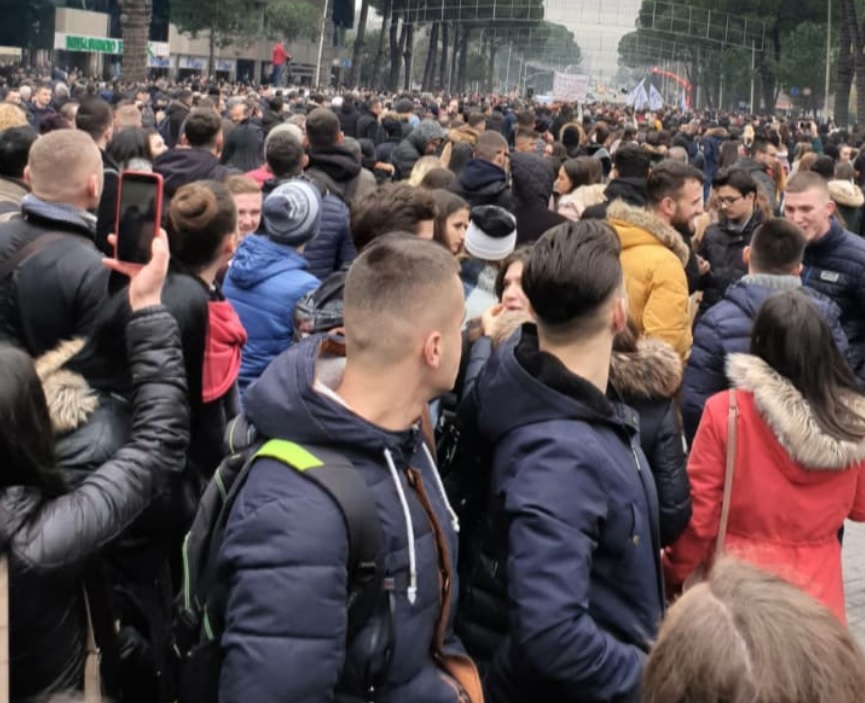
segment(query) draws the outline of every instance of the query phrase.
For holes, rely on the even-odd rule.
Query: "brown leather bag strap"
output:
[[[0,703],[10,703],[10,665],[9,642],[9,580],[8,557],[4,553],[0,559]]]
[[[714,556],[715,560],[721,557],[724,549],[728,525],[733,481],[735,469],[735,460],[737,444],[737,429],[738,407],[736,389],[730,388],[729,394],[728,430],[727,437],[724,488],[720,521]]]
[[[86,589],[82,589],[87,621],[87,629],[86,652],[84,675],[84,703],[102,703],[100,663],[101,655],[97,645],[93,626],[89,599]]]

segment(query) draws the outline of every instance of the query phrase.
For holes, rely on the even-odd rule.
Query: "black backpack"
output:
[[[441,411],[436,430],[437,454],[444,487],[450,503],[460,521],[458,571],[460,588],[458,609],[455,620],[455,630],[483,675],[507,635],[509,627],[505,561],[507,556],[506,530],[501,523],[503,512],[503,496],[492,496],[492,449],[480,436],[478,426],[478,384],[476,383],[461,402],[450,394],[442,398]]]
[[[347,641],[351,642],[372,614],[380,599],[384,571],[381,556],[381,528],[375,501],[366,483],[350,461],[326,448],[301,445],[282,440],[261,440],[242,416],[230,423],[226,439],[229,453],[216,470],[200,501],[194,521],[183,545],[184,579],[178,618],[175,627],[175,643],[182,662],[178,703],[217,703],[222,659],[221,636],[224,630],[227,599],[226,576],[218,570],[218,559],[229,514],[257,458],[276,459],[316,484],[330,496],[344,515],[349,541],[347,609],[348,613]]]

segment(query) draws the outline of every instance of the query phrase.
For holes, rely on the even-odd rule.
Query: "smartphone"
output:
[[[143,265],[149,262],[151,255],[152,241],[158,233],[161,224],[162,210],[163,178],[158,174],[146,172],[124,171],[120,175],[118,192],[116,230],[115,258],[120,261]]]

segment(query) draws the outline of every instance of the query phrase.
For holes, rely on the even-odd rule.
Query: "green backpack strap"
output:
[[[299,444],[284,440],[273,439],[266,442],[255,454],[255,458],[270,458],[285,464],[316,484],[330,496],[342,513],[345,523],[349,545],[348,572],[348,636],[349,642],[373,612],[383,580],[382,544],[381,525],[376,504],[368,485],[354,465],[342,455],[327,448]]]

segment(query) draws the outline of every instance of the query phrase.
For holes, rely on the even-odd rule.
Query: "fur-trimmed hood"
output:
[[[671,346],[662,340],[651,338],[639,339],[636,352],[613,352],[611,360],[610,383],[622,396],[648,400],[665,399],[673,398],[681,386],[683,371],[681,358]]]
[[[690,251],[679,232],[646,209],[633,207],[620,200],[614,200],[609,206],[607,213],[608,219],[614,226],[619,234],[623,249],[647,243],[643,232],[652,236],[661,245],[673,252],[679,259],[684,267],[690,258]]]
[[[860,187],[850,181],[844,180],[833,180],[828,182],[828,187],[831,199],[839,206],[854,208],[862,207],[865,202],[865,195]]]
[[[55,434],[64,434],[75,430],[82,426],[99,406],[99,399],[82,376],[63,367],[84,347],[84,338],[61,342],[55,349],[44,354],[36,360],[35,366],[45,394],[53,430]]]
[[[710,138],[719,138],[725,140],[729,138],[728,132],[725,128],[721,127],[714,127],[706,130],[703,137]]]
[[[453,128],[448,131],[447,136],[448,140],[453,143],[465,143],[471,145],[472,147],[476,146],[480,133],[478,130],[468,125],[462,125],[459,127]]]
[[[807,402],[791,382],[758,357],[746,354],[729,354],[726,361],[727,375],[733,387],[752,393],[757,411],[772,429],[780,444],[794,460],[804,468],[814,470],[842,470],[865,460],[865,441],[858,442],[840,441],[824,433],[817,423]],[[865,416],[865,399],[852,395],[849,402],[858,414]]]

